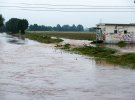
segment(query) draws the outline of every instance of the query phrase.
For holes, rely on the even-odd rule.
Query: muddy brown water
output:
[[[51,45],[42,44],[34,41],[28,40],[23,41],[12,37],[5,34],[0,34],[0,100],[135,100],[135,70],[125,69],[120,68],[117,66],[113,66],[102,64],[97,64],[94,59],[79,55],[61,51],[55,48]]]

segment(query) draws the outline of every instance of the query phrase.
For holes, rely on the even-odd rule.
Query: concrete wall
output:
[[[135,43],[135,26],[130,25],[124,26],[126,25],[121,26],[113,25],[108,25],[102,24],[104,25],[99,25],[98,28],[101,28],[103,34],[104,40],[105,38],[105,43],[118,43],[120,41],[124,41],[130,43]],[[117,33],[114,33],[115,30],[117,30]],[[127,32],[128,33],[124,33],[125,29]]]

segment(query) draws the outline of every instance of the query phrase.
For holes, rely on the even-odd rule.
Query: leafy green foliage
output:
[[[0,13],[0,27],[4,25],[4,19]]]
[[[91,56],[99,57],[103,57],[106,58],[111,55],[117,52],[116,51],[116,50],[104,47],[97,46],[97,47],[88,46],[84,46],[84,47],[75,48],[72,50],[77,51],[78,51],[83,54]]]
[[[25,19],[20,19],[19,21],[18,28],[19,26],[19,30],[21,30],[21,34],[25,34],[25,31],[28,27],[28,21]]]
[[[120,41],[116,44],[120,47],[125,47],[126,45],[125,41]]]
[[[28,27],[28,21],[25,19],[11,18],[10,20],[6,22],[6,30],[7,28],[8,32],[11,32],[13,34],[19,33],[19,29],[21,32],[21,34],[25,34],[25,31]]]
[[[11,18],[7,23],[6,21],[6,30],[7,28],[8,32],[11,32],[15,34],[19,32],[18,23],[19,25],[19,19],[15,18]]]
[[[68,25],[63,25],[62,27],[59,23],[58,25],[53,27],[52,26],[48,26],[33,24],[35,25],[30,25],[29,27],[29,31],[75,31],[73,32],[77,31],[75,32],[84,31],[84,27],[81,25],[80,24],[76,26],[73,24],[72,26]]]

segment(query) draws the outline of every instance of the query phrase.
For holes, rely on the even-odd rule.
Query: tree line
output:
[[[84,29],[83,25],[80,25],[80,24],[76,26],[76,25],[73,24],[72,26],[68,25],[63,25],[62,27],[59,23],[58,25],[53,27],[51,26],[40,25],[34,24],[35,25],[30,25],[28,30],[31,31],[76,31],[77,32],[84,31]]]
[[[25,34],[25,30],[27,29],[29,24],[27,20],[26,19],[12,18],[8,20],[10,21],[7,21],[4,25],[4,17],[3,19],[2,15],[0,15],[0,31],[7,32],[14,34],[18,33]]]
[[[62,26],[59,24],[53,27],[52,26],[48,26],[35,24],[29,26],[29,24],[27,20],[27,19],[12,18],[10,19],[4,24],[4,19],[0,13],[0,32],[6,32],[10,33],[15,34],[20,32],[21,34],[25,34],[25,30],[28,29],[28,31],[72,31],[77,32],[86,31],[83,26],[84,25],[78,24],[80,25],[76,25],[74,24],[70,26],[71,25],[64,25]],[[91,32],[95,32],[97,31],[93,28],[88,28],[88,31]]]

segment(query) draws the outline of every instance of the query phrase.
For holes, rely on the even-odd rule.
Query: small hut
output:
[[[105,43],[117,43],[121,41],[123,41],[127,43],[135,43],[135,24],[111,24],[103,23],[105,24],[101,23],[103,24],[97,24],[97,39],[100,40],[104,40]]]

